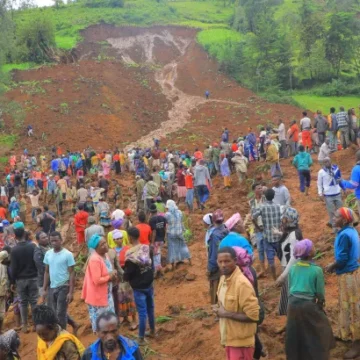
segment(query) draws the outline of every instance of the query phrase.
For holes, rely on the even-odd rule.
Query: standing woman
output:
[[[296,262],[294,255],[294,250],[295,246],[299,240],[302,240],[302,233],[298,226],[299,218],[297,210],[288,206],[284,211],[281,217],[283,231],[280,238],[280,251],[279,256],[283,272],[276,281],[276,285],[281,287],[281,292],[278,312],[280,316],[286,316],[287,312],[289,292],[288,279],[288,274],[291,268]]]
[[[167,222],[167,231],[168,249],[167,262],[172,265],[172,270],[174,270],[176,263],[183,261],[187,259],[189,261],[189,265],[191,265],[191,256],[183,235],[184,231],[183,221],[183,217],[182,213],[178,208],[173,200],[168,200],[166,204],[166,209],[168,210],[165,215]]]
[[[324,277],[322,269],[311,261],[315,253],[312,241],[306,239],[300,241],[295,245],[294,252],[294,257],[299,260],[292,266],[288,276],[290,293],[287,318],[285,347],[287,360],[328,360],[330,355],[330,350],[334,345],[334,340],[330,324],[323,309],[325,301],[325,296]]]
[[[228,156],[227,154],[221,154],[221,158],[222,158],[220,165],[220,170],[224,180],[224,187],[228,190],[231,186],[230,169],[229,165]]]
[[[100,225],[104,226],[105,227],[110,227],[111,225],[110,209],[109,204],[105,201],[104,201],[103,197],[99,197],[99,202],[97,206],[99,214],[100,220]]]
[[[113,160],[115,169],[115,172],[118,176],[121,172],[120,157],[118,150],[113,156]]]
[[[339,295],[339,332],[338,337],[344,341],[352,341],[352,348],[344,354],[344,359],[354,359],[360,356],[360,310],[359,306],[360,300],[360,276],[358,258],[359,260],[359,236],[357,230],[352,226],[355,220],[353,210],[343,207],[336,211],[334,219],[335,227],[339,228],[335,241],[334,248],[335,262],[326,267],[327,272],[335,272],[338,277]]]
[[[95,334],[96,330],[96,320],[100,313],[104,311],[110,311],[115,312],[112,291],[112,281],[117,279],[117,271],[112,269],[110,258],[107,256],[108,248],[105,238],[95,233],[88,242],[88,247],[95,250],[91,255],[88,262],[83,283],[82,298],[88,306],[88,309],[93,331]]]

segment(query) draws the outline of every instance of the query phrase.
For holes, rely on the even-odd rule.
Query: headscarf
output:
[[[123,238],[123,234],[122,231],[121,231],[117,229],[116,228],[113,232],[112,230],[112,236],[114,240],[118,239],[122,239]]]
[[[98,235],[100,234],[95,234],[93,235],[92,235],[88,242],[88,247],[91,249],[95,249],[97,248],[99,244],[101,239],[102,239],[102,236]]]
[[[212,213],[209,213],[203,216],[203,222],[207,225],[209,226],[212,225]]]
[[[250,282],[253,286],[254,282],[254,278],[252,273],[251,272],[250,267],[252,263],[252,258],[245,249],[235,246],[232,248],[235,250],[236,256],[236,260],[237,264],[240,268],[245,276]]]
[[[355,221],[355,217],[354,213],[350,208],[342,207],[339,209],[338,210],[342,218],[349,224],[353,223]]]
[[[14,195],[12,198],[11,196],[10,202],[16,202],[16,198]]]
[[[126,209],[124,212],[126,216],[130,216],[132,214],[132,210],[130,209]]]
[[[17,229],[24,228],[24,223],[20,221],[16,221],[18,222],[14,222],[12,226],[13,226],[14,229]]]
[[[285,219],[289,220],[287,222],[287,227],[294,228],[296,228],[298,225],[299,219],[299,215],[296,209],[295,209],[291,207],[285,207],[281,216],[281,220]]]
[[[0,252],[0,263],[2,263],[2,261],[9,258],[9,253],[6,251],[4,250]]]
[[[115,229],[119,229],[122,225],[123,223],[123,219],[115,219],[117,220],[112,220],[112,225]]]
[[[178,208],[176,204],[173,200],[167,200],[166,204],[166,208],[170,211],[168,212],[176,212],[174,211],[178,210]]]
[[[18,335],[15,330],[11,329],[0,335],[0,349],[5,350],[9,355],[9,353],[13,353],[14,355],[18,355],[17,350],[20,344],[20,340]]]
[[[130,261],[135,264],[141,266],[139,267],[151,266],[150,250],[149,246],[143,244],[139,244],[139,245],[133,247],[129,249],[126,253],[126,261]]]
[[[240,214],[239,213],[235,213],[225,222],[225,226],[229,229],[227,230],[231,230],[239,221],[242,222],[242,219]]]
[[[313,247],[313,245],[312,241],[308,239],[305,239],[300,241],[295,244],[294,251],[293,253],[295,258],[300,259],[308,257]]]

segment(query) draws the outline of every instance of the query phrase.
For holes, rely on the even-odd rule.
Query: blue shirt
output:
[[[235,232],[231,232],[220,242],[219,249],[220,249],[224,247],[233,247],[235,246],[240,247],[246,250],[248,250],[247,251],[249,255],[253,255],[253,250],[251,245],[247,239],[241,235]]]
[[[73,254],[69,251],[67,249],[63,248],[60,252],[56,252],[52,249],[46,252],[43,263],[49,266],[50,284],[50,288],[55,288],[59,287],[68,283],[70,277],[68,268],[74,266],[75,262]]]
[[[335,255],[335,259],[338,265],[336,269],[336,274],[338,275],[354,271],[360,267],[358,262],[359,256],[359,236],[357,230],[350,226],[346,226],[338,232],[336,237],[334,247]]]
[[[51,168],[53,172],[57,172],[59,167],[59,163],[58,159],[53,159],[51,162]]]
[[[349,181],[343,180],[341,180],[340,185],[343,189],[352,189],[356,190],[354,192],[357,199],[360,199],[360,164],[356,164],[352,170],[351,175],[351,177]]]
[[[30,177],[27,181],[27,187],[32,187],[30,188],[35,187],[35,180],[31,178]]]
[[[69,158],[64,157],[63,159],[62,157],[62,161],[64,162],[66,168],[68,168],[69,164]]]

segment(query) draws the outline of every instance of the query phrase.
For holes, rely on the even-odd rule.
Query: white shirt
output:
[[[121,209],[117,209],[112,213],[111,218],[112,219],[116,220],[123,219],[125,215],[124,211],[120,210]]]
[[[287,140],[286,139],[286,134],[285,127],[284,123],[281,123],[278,128],[279,141]]]
[[[340,185],[336,183],[336,180],[330,174],[330,170],[329,172],[324,170],[325,169],[321,169],[318,173],[317,185],[318,187],[318,193],[321,197],[322,195],[327,196],[335,196],[340,194],[341,190]]]
[[[321,146],[319,150],[318,160],[321,161],[322,161],[327,157],[329,157],[331,150],[328,145],[324,142]]]
[[[302,130],[306,130],[305,129],[309,130],[311,127],[311,122],[310,118],[306,117],[305,117],[300,120],[300,126]]]

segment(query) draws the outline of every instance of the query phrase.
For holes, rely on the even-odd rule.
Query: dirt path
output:
[[[155,72],[154,77],[166,97],[172,104],[171,108],[168,112],[168,120],[161,123],[160,127],[141,137],[127,146],[129,148],[136,146],[152,146],[154,137],[159,139],[184,127],[190,119],[191,112],[199,106],[206,103],[220,103],[240,107],[246,107],[247,105],[239,102],[216,99],[212,99],[206,100],[204,96],[196,96],[188,94],[180,90],[176,85],[178,78],[178,64],[186,54],[190,44],[195,40],[180,36],[175,36],[165,29],[157,34],[153,34],[148,32],[140,35],[106,39],[119,53],[123,61],[130,66],[136,66],[136,58],[139,52],[143,54],[142,61],[151,66],[156,66],[155,42],[159,45],[159,41],[165,46],[173,48],[174,52],[179,54],[178,58],[163,66]],[[136,49],[136,53],[134,55],[134,49]]]

